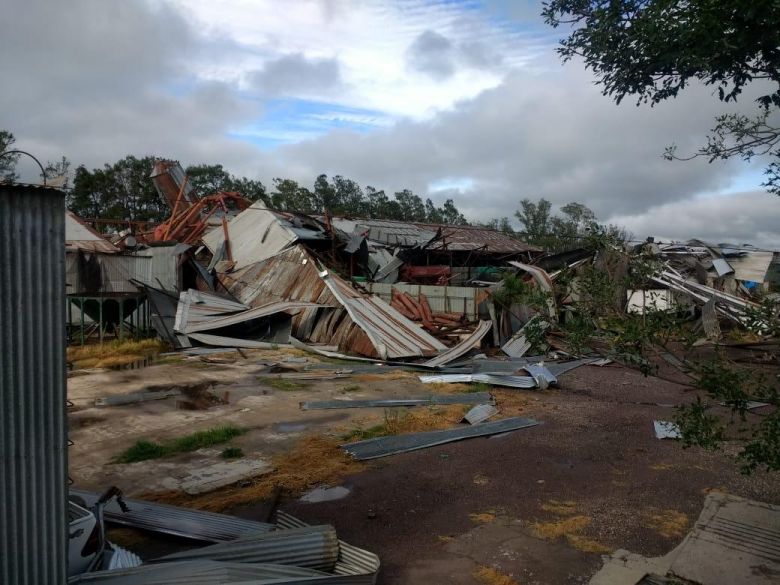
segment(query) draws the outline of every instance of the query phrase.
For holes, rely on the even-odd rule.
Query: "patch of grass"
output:
[[[473,576],[482,583],[486,585],[519,585],[517,581],[511,578],[510,576],[500,572],[495,568],[486,566],[482,566],[474,572]]]
[[[166,456],[167,452],[164,446],[156,442],[145,440],[138,440],[134,445],[127,449],[114,460],[118,463],[130,463],[159,458]]]
[[[279,488],[284,494],[294,497],[317,485],[337,485],[345,475],[363,470],[366,466],[342,451],[335,439],[315,435],[302,438],[291,451],[279,454],[272,459],[274,471],[254,478],[247,484],[236,485],[198,496],[190,496],[183,492],[171,492],[142,495],[143,499],[179,505],[197,509],[219,512],[241,505],[249,504],[268,499]]]
[[[346,442],[351,442],[364,440],[388,435],[386,425],[383,423],[366,428],[356,428],[351,430],[347,433],[343,434],[341,438]]]
[[[167,346],[158,339],[145,339],[139,340],[112,341],[100,344],[67,347],[65,358],[77,368],[106,367],[114,367],[142,360],[152,355],[158,354],[166,350]]]
[[[486,383],[482,382],[470,383],[472,384],[467,385],[467,389],[463,392],[470,393],[490,392],[494,389],[492,386]]]
[[[167,442],[161,443],[141,439],[117,456],[114,460],[115,463],[131,463],[174,455],[179,453],[190,452],[206,447],[226,442],[245,433],[247,430],[230,425],[225,425],[197,432]]]
[[[305,389],[309,387],[311,383],[301,382],[280,378],[271,378],[269,379],[263,379],[263,383],[279,391],[296,391]]]
[[[550,500],[540,507],[544,510],[560,516],[569,516],[556,521],[544,523],[535,523],[531,525],[533,535],[544,540],[555,540],[563,537],[574,548],[581,551],[596,554],[604,554],[612,552],[613,548],[585,536],[580,533],[588,527],[591,521],[589,517],[582,515],[573,516],[576,512],[576,501],[564,501]]]
[[[350,384],[352,385],[348,385],[341,388],[341,392],[345,393],[359,391],[361,390],[361,386],[356,384]]]
[[[666,538],[676,538],[684,536],[687,531],[689,521],[686,514],[675,510],[670,509],[650,513],[646,515],[648,526],[656,531],[657,533]]]
[[[360,382],[385,381],[407,379],[412,378],[416,378],[416,373],[404,370],[394,369],[385,373],[370,373],[353,375],[351,379]]]
[[[226,447],[221,453],[221,457],[224,459],[231,459],[244,457],[244,453],[241,448],[237,447]]]

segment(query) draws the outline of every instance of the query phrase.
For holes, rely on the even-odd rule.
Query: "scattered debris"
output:
[[[467,412],[464,416],[463,421],[467,422],[472,425],[480,423],[498,414],[499,410],[492,404],[479,404]]]
[[[368,400],[345,400],[313,401],[301,403],[302,410],[357,408],[382,408],[460,404],[474,404],[492,401],[492,396],[487,392],[477,392],[464,394],[442,395],[432,395],[427,397]]]
[[[141,402],[165,399],[171,397],[179,396],[182,394],[181,390],[175,389],[165,390],[136,393],[101,397],[95,399],[95,406],[117,406],[137,403]]]
[[[311,490],[302,496],[301,496],[300,501],[308,503],[318,503],[337,500],[346,497],[350,492],[350,490],[342,486],[336,486],[332,487],[324,486],[320,486]]]
[[[678,439],[682,436],[679,428],[675,423],[666,421],[656,421],[654,423],[654,427],[656,438],[661,439]]]
[[[470,383],[479,382],[496,386],[503,386],[524,389],[532,389],[538,387],[538,383],[533,377],[498,374],[452,374],[430,375],[423,375],[419,377],[420,381],[424,383]]]

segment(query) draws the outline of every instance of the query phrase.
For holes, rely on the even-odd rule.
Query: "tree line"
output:
[[[220,164],[195,164],[185,168],[189,183],[200,196],[220,191],[235,191],[252,201],[262,201],[272,209],[309,214],[322,214],[327,210],[336,216],[421,222],[455,225],[470,224],[451,199],[447,199],[440,207],[407,189],[388,194],[371,186],[363,187],[353,180],[340,175],[318,175],[310,188],[288,178],[274,178],[272,187],[268,188],[259,180],[232,175]],[[71,173],[71,162],[65,157],[44,166],[45,176],[48,182],[56,181],[67,192],[67,207],[81,218],[126,221],[161,222],[171,214],[166,201],[156,190],[150,176],[156,157],[150,156],[138,157],[129,155],[111,164],[90,170],[81,164]],[[577,247],[599,224],[593,212],[582,203],[571,203],[562,207],[559,214],[553,213],[551,202],[543,198],[535,202],[524,198],[514,216],[522,227],[517,232],[507,216],[475,224],[491,228],[551,251],[558,251]],[[19,157],[15,155],[0,158],[0,180],[12,181],[18,179],[15,167]],[[0,152],[13,149],[15,139],[12,133],[0,129]],[[611,233],[621,235],[620,230],[612,225]]]

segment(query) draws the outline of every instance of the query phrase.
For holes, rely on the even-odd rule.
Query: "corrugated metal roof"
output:
[[[416,222],[411,225],[433,232],[441,231],[441,238],[434,243],[430,248],[451,251],[481,251],[485,253],[500,254],[507,254],[531,252],[543,252],[541,248],[529,244],[496,230],[478,226],[460,226],[454,225],[422,223]]]
[[[446,346],[420,328],[378,297],[359,294],[340,278],[325,271],[319,274],[333,294],[347,310],[353,321],[364,331],[382,359],[390,359],[431,355],[447,350]]]
[[[464,416],[463,420],[467,421],[470,424],[478,424],[497,414],[500,411],[492,404],[485,403],[487,404],[479,404],[467,412]]]
[[[269,531],[274,528],[272,524],[242,519],[227,515],[202,511],[139,500],[125,498],[124,501],[128,508],[127,512],[123,511],[115,500],[111,500],[104,508],[104,516],[108,523],[131,527],[158,533],[172,535],[204,542],[220,542],[233,540],[245,535]],[[80,497],[89,508],[97,501],[99,494],[85,490],[71,489],[69,494]]]
[[[232,295],[247,305],[258,306],[277,301],[303,301],[336,308],[306,308],[293,317],[293,337],[315,343],[325,343],[338,346],[341,351],[348,351],[372,357],[390,358],[430,356],[446,349],[444,345],[398,312],[380,298],[360,293],[336,275],[326,272],[320,273],[312,256],[302,246],[295,246],[264,261],[230,274],[223,275],[222,280]]]
[[[492,321],[482,320],[477,326],[471,334],[465,339],[429,361],[424,363],[428,366],[439,366],[444,365],[465,354],[479,344],[492,327]]]
[[[183,551],[149,561],[155,563],[183,560],[213,560],[231,562],[256,563],[272,563],[313,569],[330,572],[334,569],[338,555],[339,545],[335,529],[328,525],[321,525],[266,532],[242,537],[233,540],[196,549]]]
[[[96,231],[86,224],[71,211],[65,211],[65,232],[66,248],[70,250],[76,250],[80,249],[85,251],[98,252],[110,254],[119,253],[120,250],[110,242],[99,235]]]
[[[368,408],[423,406],[447,404],[474,404],[492,401],[492,395],[488,392],[478,392],[476,393],[445,395],[432,395],[427,397],[413,398],[382,399],[366,400],[335,400],[306,402],[301,404],[302,410],[319,409]]]
[[[213,330],[280,313],[293,314],[303,309],[309,308],[324,307],[325,305],[299,301],[280,301],[263,305],[236,313],[223,316],[205,316],[204,319],[194,323],[187,323],[183,329],[178,331],[188,334],[203,331]]]
[[[361,441],[340,446],[357,460],[368,460],[443,444],[464,439],[507,432],[541,424],[536,420],[520,417],[515,417],[471,426],[464,426],[451,429],[382,437]]]

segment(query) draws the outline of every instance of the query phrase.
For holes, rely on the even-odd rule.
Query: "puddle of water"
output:
[[[272,424],[272,429],[277,432],[286,433],[294,433],[301,432],[307,429],[309,425],[305,423],[299,422],[283,422],[279,423]]]
[[[148,367],[154,364],[159,358],[159,354],[155,353],[144,357],[144,358],[130,362],[107,367],[111,370],[135,370]]]
[[[348,488],[341,486],[330,487],[324,486],[320,486],[309,491],[300,498],[300,501],[308,503],[318,503],[332,501],[344,498],[351,492]]]

